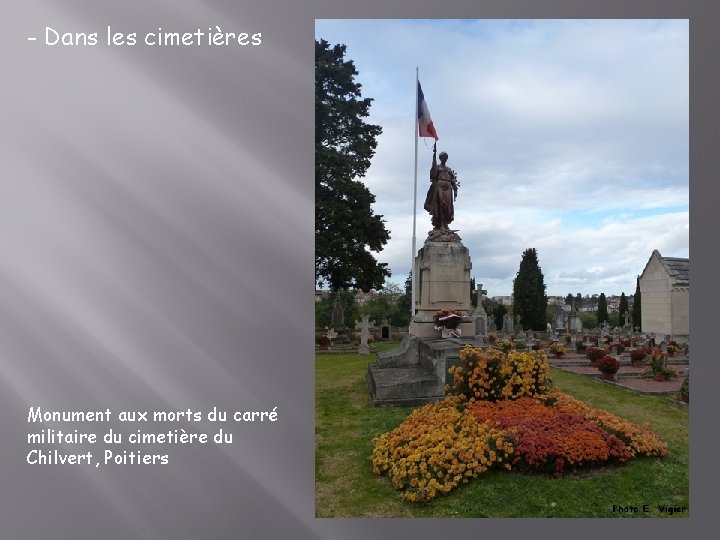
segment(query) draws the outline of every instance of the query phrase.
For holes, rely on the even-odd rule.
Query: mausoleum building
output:
[[[655,249],[639,278],[639,285],[641,296],[641,303],[642,331],[648,333],[662,334],[674,337],[689,337],[689,258],[664,257]]]

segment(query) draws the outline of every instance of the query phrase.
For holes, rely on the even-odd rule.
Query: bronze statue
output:
[[[445,151],[440,153],[440,165],[437,164],[436,151],[436,145],[434,145],[432,166],[430,172],[430,179],[431,183],[426,196],[424,207],[432,216],[432,223],[434,230],[443,231],[448,231],[448,225],[454,220],[454,201],[457,196],[458,184],[455,172],[450,168],[446,166],[448,155]]]

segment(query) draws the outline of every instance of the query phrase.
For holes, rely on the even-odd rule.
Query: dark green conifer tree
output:
[[[609,317],[606,297],[604,293],[601,293],[598,299],[597,316],[597,321],[599,326],[603,324],[603,322],[609,322]]]
[[[515,321],[520,314],[520,323],[525,330],[529,329],[539,331],[546,330],[546,310],[547,304],[546,287],[544,283],[544,277],[538,262],[537,253],[535,247],[524,250],[519,269],[513,284],[514,308]]]
[[[633,327],[640,327],[640,331],[642,331],[641,324],[641,294],[639,284],[639,277],[636,280],[636,288],[635,293],[633,298],[632,321]]]
[[[621,295],[619,307],[619,326],[622,327],[626,324],[628,314],[628,301],[623,291]]]

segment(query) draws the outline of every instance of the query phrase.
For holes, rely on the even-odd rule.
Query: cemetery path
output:
[[[616,375],[616,380],[611,382],[603,381],[607,383],[623,387],[644,394],[672,394],[678,392],[684,380],[689,368],[689,359],[682,354],[668,360],[668,367],[678,374],[677,378],[666,381],[658,381],[639,377],[646,368],[638,368],[631,366],[628,354],[619,355],[620,368]],[[597,368],[590,366],[588,361],[583,354],[578,354],[573,351],[561,358],[548,358],[551,366],[578,374],[600,378],[600,374]]]

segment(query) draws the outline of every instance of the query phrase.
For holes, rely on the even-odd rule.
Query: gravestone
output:
[[[336,330],[344,328],[344,312],[342,304],[339,299],[340,298],[335,298],[331,314],[331,327]]]
[[[502,332],[505,334],[512,334],[513,332],[513,318],[511,314],[506,313],[503,318],[503,323]]]
[[[497,332],[497,328],[496,326],[494,317],[490,317],[488,321],[488,332],[491,333]]]
[[[477,306],[474,314],[475,326],[475,335],[483,337],[487,335],[488,317],[482,304],[483,296],[488,292],[482,289],[482,283],[477,286]]]
[[[486,318],[476,317],[475,320],[475,334],[478,336],[487,336],[487,322]]]
[[[361,332],[360,343],[358,350],[358,353],[362,355],[370,355],[370,349],[368,344],[369,332],[369,315],[362,315],[362,321],[357,323],[356,328],[359,324]]]

